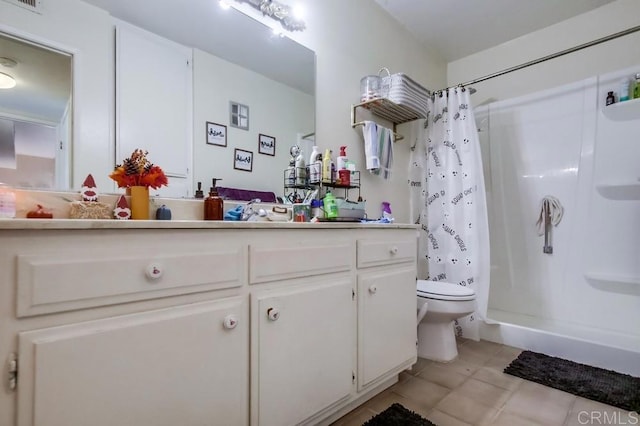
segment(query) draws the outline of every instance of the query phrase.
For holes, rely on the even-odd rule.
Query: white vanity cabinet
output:
[[[376,226],[329,224],[259,224],[145,221],[120,224],[110,221],[42,221],[42,229],[28,227],[34,221],[24,220],[25,229],[5,229],[0,221],[0,362],[3,366],[0,394],[0,426],[209,425],[249,426],[326,425],[396,382],[398,373],[416,362],[415,286],[417,230],[411,225]]]
[[[361,391],[375,384],[391,372],[401,370],[415,363],[417,335],[416,320],[416,262],[417,240],[389,232],[383,239],[358,239],[358,390]]]
[[[221,424],[228,425],[247,425],[248,410],[248,338],[249,334],[248,303],[239,296],[215,301],[203,302],[128,315],[18,333],[20,375],[19,380],[17,425],[22,426],[78,426],[90,424],[94,426],[132,426],[149,425],[160,426]]]

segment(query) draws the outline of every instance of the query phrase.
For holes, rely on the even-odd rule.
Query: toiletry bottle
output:
[[[319,183],[320,179],[321,169],[321,162],[319,165],[317,162],[318,156],[320,155],[318,147],[314,145],[310,156],[308,165],[309,167],[309,183],[312,184]]]
[[[346,155],[346,146],[340,146],[340,154],[337,158],[336,165],[338,171],[342,170],[347,168],[346,162],[347,164],[348,159]]]
[[[287,186],[291,186],[295,185],[296,178],[295,171],[295,160],[293,157],[290,161],[285,173],[285,179]]]
[[[390,206],[390,202],[383,201],[381,206],[382,208],[382,218],[392,221],[393,219],[391,210]]]
[[[628,78],[624,78],[624,79],[620,81],[620,85],[619,102],[627,101],[629,100],[630,88],[630,81]]]
[[[223,201],[221,197],[219,197],[216,186],[216,182],[222,179],[216,178],[212,178],[213,185],[210,189],[209,195],[204,201],[204,220],[223,220]]]
[[[303,186],[306,184],[306,165],[301,150],[297,156],[295,162],[296,185]]]
[[[331,192],[327,192],[323,200],[325,216],[328,219],[335,219],[338,215],[338,209],[337,204],[335,198]]]
[[[16,199],[15,194],[13,190],[10,186],[0,183],[0,219],[4,219],[15,218],[16,214]]]
[[[204,197],[204,195],[202,189],[202,184],[201,182],[197,182],[197,189],[195,192],[195,198],[198,199],[203,199]]]
[[[640,73],[636,73],[635,76],[633,91],[633,99],[635,99],[640,98]]]
[[[330,150],[326,149],[323,157],[322,176],[322,182],[325,183],[332,183],[331,166],[332,161],[331,158]]]
[[[612,104],[615,103],[615,98],[613,92],[614,91],[609,91],[607,96],[606,99],[606,104],[607,106]]]

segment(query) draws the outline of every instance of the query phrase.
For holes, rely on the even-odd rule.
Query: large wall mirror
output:
[[[133,26],[193,49],[193,110],[192,151],[193,165],[187,185],[192,195],[196,182],[202,182],[205,193],[213,177],[224,179],[221,186],[272,191],[281,196],[283,188],[283,170],[288,166],[290,145],[298,144],[308,151],[314,142],[315,119],[315,53],[288,38],[274,35],[270,28],[233,8],[222,9],[217,1],[205,0],[167,0],[163,2],[119,0],[82,0],[110,13],[114,27],[123,24]],[[47,93],[44,89],[60,85],[58,97],[65,100],[57,108],[57,115],[36,121],[48,123],[50,128],[63,122],[63,113],[71,118],[71,56],[7,36],[12,43],[35,49],[34,55],[39,54],[40,67],[53,80],[36,86],[28,92],[14,92],[22,104],[34,104]],[[46,183],[41,179],[13,181],[18,186],[45,188],[70,189],[69,177],[71,162],[58,167]],[[248,129],[231,126],[230,105],[233,101],[247,106],[250,111]],[[226,126],[226,146],[207,143],[207,122]],[[251,172],[233,167],[235,149],[253,152],[253,164]],[[74,149],[70,129],[66,135],[65,156],[73,155],[73,164],[84,161]],[[259,151],[260,134],[272,137],[276,146],[266,154]],[[0,91],[0,119],[12,114],[3,114],[6,91]],[[53,66],[66,61],[66,71],[54,71]],[[112,170],[91,170],[93,174],[105,176]],[[72,176],[76,186],[84,177]],[[113,57],[115,51],[105,51],[104,55]],[[111,83],[98,82],[107,89]],[[114,154],[115,163],[123,160]],[[153,152],[149,156],[153,162]]]
[[[69,184],[69,157],[71,144],[72,88],[72,56],[66,53],[40,45],[16,38],[8,34],[0,33],[0,72],[11,77],[15,83],[14,87],[0,89],[0,181],[17,187],[44,188],[67,188]]]

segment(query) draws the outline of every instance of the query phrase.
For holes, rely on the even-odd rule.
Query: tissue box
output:
[[[338,218],[352,218],[361,219],[365,217],[365,207],[366,202],[354,202],[342,199],[336,199],[336,203],[338,208]]]

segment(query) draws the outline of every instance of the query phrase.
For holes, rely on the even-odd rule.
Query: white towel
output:
[[[380,168],[380,160],[378,156],[378,127],[376,123],[372,121],[364,121],[363,132],[364,143],[365,147],[366,169],[371,170],[376,170]]]
[[[559,200],[555,197],[548,195],[541,200],[540,211],[538,219],[536,224],[538,235],[544,235],[545,231],[545,218],[548,213],[552,225],[557,226],[560,222],[563,216],[563,208]]]

